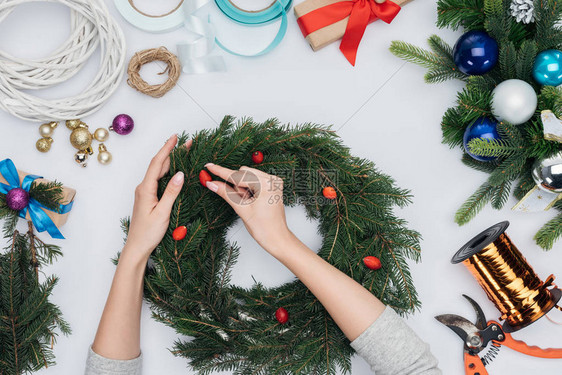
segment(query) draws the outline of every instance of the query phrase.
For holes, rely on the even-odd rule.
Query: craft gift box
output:
[[[61,214],[45,209],[44,211],[58,228],[64,225],[67,221],[69,213]],[[68,204],[73,201],[76,194],[76,190],[68,187],[63,186],[63,192],[62,190],[63,197],[62,204],[64,205]],[[30,174],[19,170],[18,171],[19,178],[21,183],[23,179]],[[33,183],[47,183],[50,181],[40,178],[42,179],[36,179]],[[0,183],[8,184],[4,177],[0,173]],[[30,216],[29,209],[26,215],[26,220],[31,220]]]
[[[346,18],[311,33],[306,36],[306,39],[314,51],[316,51],[342,38],[346,30],[349,17]],[[342,0],[307,0],[299,4],[294,6],[294,12],[297,18],[297,19],[306,14],[312,11],[325,6],[341,2]],[[400,6],[404,5],[413,0],[394,0],[393,2]],[[342,1],[354,1],[352,0],[344,0]]]

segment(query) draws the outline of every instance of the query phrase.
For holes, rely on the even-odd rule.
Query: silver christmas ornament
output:
[[[532,176],[539,188],[545,191],[556,193],[562,193],[562,151],[550,157],[536,161],[533,167]]]
[[[87,165],[88,156],[87,152],[83,151],[78,151],[75,155],[75,161],[80,165],[83,167],[86,167]]]
[[[515,18],[517,22],[522,22],[528,24],[535,21],[534,0],[512,0],[510,7],[510,11],[511,15]]]
[[[493,91],[492,108],[492,112],[498,121],[504,121],[516,125],[521,124],[529,120],[534,114],[537,107],[537,96],[532,86],[526,82],[518,79],[510,79],[499,84]]]

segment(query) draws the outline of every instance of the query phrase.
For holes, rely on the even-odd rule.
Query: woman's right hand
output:
[[[283,199],[283,180],[278,177],[253,168],[243,166],[238,170],[232,170],[209,162],[205,167],[213,174],[222,178],[230,184],[220,181],[207,182],[207,188],[221,196],[235,211],[242,219],[248,231],[257,242],[268,252],[276,257],[283,248],[283,244],[293,235],[287,227]]]

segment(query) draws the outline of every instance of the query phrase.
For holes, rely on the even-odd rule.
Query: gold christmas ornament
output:
[[[83,167],[86,167],[87,165],[88,154],[86,152],[82,151],[78,151],[75,155],[75,161],[80,165]]]
[[[39,132],[41,136],[41,137],[46,138],[51,137],[53,133],[55,128],[58,126],[58,122],[49,122],[51,123],[46,123],[41,125],[39,128]]]
[[[93,134],[95,139],[100,142],[106,142],[109,136],[109,132],[107,129],[103,128],[99,128],[95,130],[94,134]]]
[[[99,145],[98,161],[102,164],[105,165],[111,163],[112,159],[112,155],[109,151],[108,152],[106,147],[103,143]]]
[[[50,149],[53,142],[53,139],[49,137],[44,137],[46,138],[40,138],[36,143],[36,149],[41,152],[44,153],[48,152]]]
[[[80,119],[74,119],[72,120],[67,120],[66,123],[66,127],[71,130],[73,130],[79,127],[82,123]]]
[[[88,129],[84,127],[78,127],[73,130],[70,136],[70,142],[74,148],[80,150],[84,150],[91,146],[93,138]]]

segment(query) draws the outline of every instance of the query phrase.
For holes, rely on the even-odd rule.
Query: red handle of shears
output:
[[[509,333],[504,332],[505,340],[500,342],[503,345],[511,349],[526,355],[542,358],[562,358],[562,349],[554,348],[541,348],[537,346],[531,346],[522,341],[514,339]],[[489,321],[487,325],[494,324],[500,325],[498,323],[493,321]]]
[[[479,356],[470,354],[466,352],[464,354],[464,359],[465,375],[489,375],[482,361]]]

